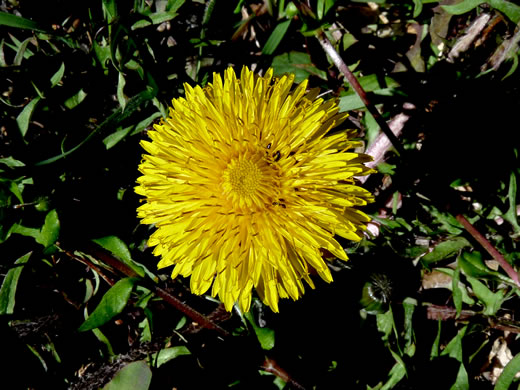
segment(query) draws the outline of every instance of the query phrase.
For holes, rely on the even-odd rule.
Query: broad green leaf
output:
[[[106,323],[118,314],[122,312],[127,303],[137,279],[135,278],[124,278],[119,281],[110,288],[105,294],[96,308],[83,324],[78,329],[80,332],[90,330],[98,327]]]
[[[490,316],[495,315],[500,308],[505,298],[505,290],[503,289],[499,290],[494,294],[488,287],[478,280],[467,275],[467,279],[471,286],[474,293],[484,305],[485,309],[483,313]]]
[[[5,158],[0,158],[0,164],[3,164],[11,168],[18,167],[22,167],[26,165],[22,162],[13,158],[14,157],[10,156]]]
[[[21,113],[17,116],[16,121],[20,130],[22,137],[24,137],[28,129],[31,118],[36,107],[41,98],[37,96],[31,100],[24,108]]]
[[[150,386],[152,377],[152,372],[151,370],[145,361],[135,361],[122,368],[108,384],[104,386],[103,390],[148,390]]]
[[[72,109],[78,105],[84,100],[87,95],[83,90],[84,89],[80,89],[77,93],[65,101],[64,104],[68,109]]]
[[[517,354],[514,358],[510,360],[504,368],[502,373],[498,379],[495,385],[494,390],[506,390],[510,389],[510,387],[517,373],[520,372],[520,354]]]
[[[168,2],[166,6],[166,11],[168,11],[172,12],[176,11],[184,4],[186,0],[168,0]]]
[[[457,254],[462,248],[472,246],[464,237],[455,237],[453,238],[442,242],[436,245],[432,251],[421,258],[421,262],[422,261],[427,264],[431,264],[436,262],[442,260],[446,259]]]
[[[59,235],[60,228],[60,224],[56,210],[51,210],[46,216],[44,224],[41,229],[39,236],[36,239],[37,242],[41,244],[46,248],[53,244],[57,239]]]
[[[390,335],[394,326],[394,322],[393,313],[391,307],[386,313],[380,313],[376,314],[376,320],[377,328],[379,332],[383,333],[382,340],[386,341]]]
[[[450,5],[441,5],[442,8],[450,14],[459,15],[466,13],[472,10],[481,4],[485,2],[485,0],[464,0],[456,4]]]
[[[392,368],[389,373],[389,379],[381,389],[382,390],[388,390],[393,388],[396,384],[400,382],[402,378],[406,375],[406,367],[402,359],[394,351],[390,350],[392,355],[396,361],[395,365]]]
[[[317,9],[317,16],[319,20],[322,20],[325,15],[327,14],[331,7],[335,5],[336,0],[318,0]]]
[[[65,69],[65,64],[63,61],[60,67],[56,73],[51,77],[51,87],[54,87],[59,84],[63,77]]]
[[[147,118],[139,122],[135,127],[135,128],[130,135],[132,136],[141,132],[147,128],[154,120],[161,117],[162,116],[161,112],[157,111],[151,115]]]
[[[93,43],[94,50],[97,59],[101,65],[103,69],[107,70],[107,63],[111,56],[110,48],[106,41],[104,37],[103,37],[99,44],[96,40]]]
[[[269,37],[264,46],[262,53],[266,55],[270,55],[274,52],[285,35],[290,25],[291,21],[290,19],[285,21],[278,24]]]
[[[13,314],[15,303],[15,297],[18,281],[22,271],[24,265],[28,260],[32,252],[30,252],[17,259],[14,264],[15,266],[8,271],[4,279],[0,288],[0,315],[9,314]]]
[[[256,323],[251,312],[246,312],[248,313],[244,313],[244,317],[249,321],[253,328],[261,346],[265,350],[269,350],[273,348],[275,343],[275,333],[273,329],[259,327]]]
[[[41,32],[45,32],[45,30],[37,23],[31,20],[12,14],[4,12],[0,12],[0,25],[4,25],[10,27],[25,29]]]
[[[390,77],[379,78],[376,74],[370,74],[370,75],[359,77],[358,80],[360,84],[366,92],[372,92],[377,95],[388,96],[392,95],[395,88],[400,84]],[[350,89],[346,94],[340,97],[339,102],[340,112],[348,111],[363,108],[364,104],[355,91]]]
[[[179,14],[174,11],[163,11],[161,12],[156,12],[145,16],[148,18],[144,18],[134,23],[131,27],[132,30],[134,30],[148,26],[153,24],[154,25],[160,24],[164,22],[169,21],[175,18]]]
[[[26,227],[22,225],[15,223],[17,224],[13,224],[10,230],[10,233],[18,234],[29,237],[32,237],[37,240],[41,234],[40,229]]]
[[[468,390],[469,388],[469,381],[467,372],[463,363],[461,363],[458,371],[455,383],[450,387],[450,390]]]
[[[123,129],[120,129],[104,138],[103,141],[107,150],[111,149],[113,147],[117,144],[129,134],[134,128],[134,126],[130,126]]]
[[[491,270],[484,262],[481,255],[479,251],[467,252],[464,251],[458,258],[457,260],[463,272],[468,276],[476,278],[485,278],[490,279],[499,280],[510,285],[516,285],[509,277],[504,275],[499,272]]]
[[[104,15],[106,21],[110,23],[114,20],[117,15],[117,11],[116,0],[102,0],[102,7]]]
[[[130,252],[126,244],[122,240],[115,236],[108,236],[101,238],[91,240],[110,252],[140,276],[143,277],[147,274],[152,280],[157,281],[157,276],[150,272],[146,267],[132,259]]]
[[[326,73],[323,71],[315,67],[312,63],[309,54],[300,52],[294,51],[277,56],[273,59],[272,66],[274,70],[274,75],[279,76],[289,73],[293,73],[295,76],[295,82],[299,83],[313,75],[322,78],[320,79],[326,80]]]
[[[520,20],[520,6],[511,2],[502,0],[487,0],[487,3],[491,6],[495,8],[506,15],[513,23],[517,24]]]
[[[423,4],[421,0],[413,0],[414,6],[413,17],[415,18],[421,14],[423,8]]]
[[[468,295],[468,290],[467,292],[466,286],[459,281],[458,285],[458,289],[461,293],[462,302],[471,305],[475,304],[475,300]],[[449,268],[441,267],[436,267],[435,270],[446,274],[451,276],[453,279],[455,271],[453,269]],[[452,291],[453,291],[453,282],[449,285],[445,287],[448,288]],[[460,281],[460,276],[459,279]]]
[[[423,204],[422,206],[426,211],[430,213],[435,223],[438,223],[444,230],[453,235],[457,235],[461,234],[463,227],[456,219],[454,216],[449,213],[440,211],[434,206],[428,205]]]
[[[177,346],[163,349],[156,353],[151,356],[151,360],[152,364],[158,367],[179,356],[185,355],[189,355],[192,353],[184,346]]]
[[[442,352],[441,356],[447,355],[453,358],[462,363],[463,360],[462,341],[467,329],[467,325],[458,331],[457,335],[451,340]]]

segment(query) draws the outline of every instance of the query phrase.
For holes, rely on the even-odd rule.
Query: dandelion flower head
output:
[[[348,260],[345,251],[335,238],[336,234],[348,240],[359,241],[369,217],[355,207],[364,205],[372,200],[371,193],[356,185],[354,177],[372,173],[363,163],[370,161],[370,156],[348,151],[360,145],[347,130],[331,131],[348,116],[338,112],[337,102],[317,98],[317,90],[307,91],[306,80],[293,89],[294,74],[274,79],[272,68],[263,76],[258,76],[244,66],[238,79],[232,67],[226,70],[223,78],[218,74],[213,74],[213,81],[204,88],[185,85],[185,98],[174,99],[167,118],[148,133],[152,141],[142,141],[142,145],[148,154],[143,155],[136,192],[146,198],[137,211],[142,223],[155,225],[156,229],[149,239],[155,255],[160,256],[159,268],[173,266],[172,277],[190,277],[190,290],[197,295],[209,291],[222,301],[229,312],[237,301],[242,311],[249,311],[254,288],[265,304],[277,313],[279,298],[298,299],[304,292],[303,280],[314,289],[311,273],[315,272],[328,283],[332,281],[331,273],[322,255],[323,248],[341,260]]]

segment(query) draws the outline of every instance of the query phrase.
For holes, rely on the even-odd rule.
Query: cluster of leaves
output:
[[[518,138],[513,125],[520,100],[517,78],[520,6],[503,0],[414,1],[289,1],[103,0],[80,5],[67,1],[40,2],[21,0],[0,3],[0,63],[2,74],[0,141],[0,249],[1,253],[0,322],[5,341],[3,370],[22,388],[142,389],[155,388],[335,388],[364,387],[374,389],[422,388],[425,381],[439,388],[509,388],[520,368],[520,346],[516,340],[520,327],[514,313],[519,304],[518,281],[486,252],[492,246],[514,268],[520,255],[517,215]],[[319,286],[297,302],[283,302],[277,316],[255,301],[251,313],[224,313],[216,301],[190,295],[185,279],[174,280],[154,270],[157,261],[145,244],[151,230],[138,224],[135,210],[140,201],[133,191],[145,130],[166,113],[169,100],[182,94],[182,83],[205,83],[213,72],[220,72],[229,65],[273,69],[277,75],[290,72],[339,99],[340,109],[351,113],[351,126],[357,127],[369,146],[378,144],[381,129],[354,88],[346,82],[315,36],[324,34],[357,77],[362,88],[386,118],[406,117],[399,130],[405,153],[388,152],[364,186],[376,194],[376,202],[367,209],[374,219],[366,239],[355,245],[344,243],[352,261],[346,265],[331,260],[335,284]],[[462,214],[484,235],[489,247],[480,247],[461,222]]]

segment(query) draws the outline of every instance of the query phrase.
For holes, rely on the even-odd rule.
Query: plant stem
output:
[[[163,289],[154,284],[148,283],[143,279],[141,279],[142,283],[152,290],[167,303],[180,311],[202,327],[217,331],[220,335],[226,337],[230,335],[226,330],[190,306],[184,303]],[[132,269],[113,256],[106,252],[96,248],[89,248],[89,252],[95,257],[101,259],[102,261],[126,276],[133,277],[139,276]],[[101,270],[89,261],[81,257],[77,256],[69,251],[63,251],[69,256],[84,263],[97,272],[107,280],[109,284],[113,285],[101,271]]]
[[[295,389],[302,390],[306,388],[296,381],[284,370],[273,360],[269,358],[266,358],[261,368],[263,371],[271,373],[280,378],[285,382]]]
[[[457,221],[463,225],[466,230],[476,241],[480,243],[483,248],[497,261],[507,274],[515,283],[520,288],[520,283],[518,273],[514,269],[507,261],[481,233],[462,215],[458,214],[456,217]]]
[[[340,72],[342,73],[356,93],[360,98],[370,114],[372,115],[383,132],[388,138],[398,153],[402,156],[404,153],[404,149],[399,141],[377,109],[370,101],[366,92],[360,84],[355,75],[350,71],[348,67],[327,37],[323,30],[319,29],[316,35],[319,42],[326,53],[331,59]]]

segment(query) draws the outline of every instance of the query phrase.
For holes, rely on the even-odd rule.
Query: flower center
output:
[[[242,196],[250,196],[254,195],[261,182],[262,172],[255,162],[243,159],[243,160],[234,161],[228,169],[228,180],[231,187],[234,192]]]

